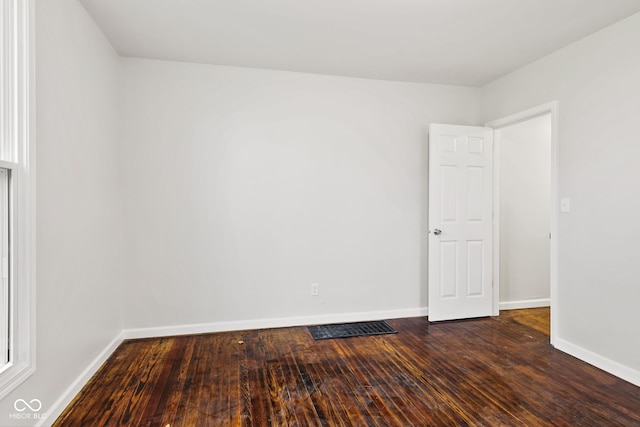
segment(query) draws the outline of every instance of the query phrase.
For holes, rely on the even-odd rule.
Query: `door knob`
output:
[[[439,235],[443,232],[441,230],[436,228],[435,230],[434,228],[433,234],[435,235]]]

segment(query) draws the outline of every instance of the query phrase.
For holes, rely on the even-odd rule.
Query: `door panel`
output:
[[[443,242],[440,244],[441,256],[441,261],[440,265],[442,273],[440,276],[440,298],[453,298],[457,297],[458,283],[457,285],[458,259],[458,246],[457,242]]]
[[[466,195],[467,199],[467,222],[482,222],[484,218],[483,217],[484,209],[483,202],[484,196],[483,192],[484,172],[484,168],[475,166],[470,166],[467,168],[468,190]]]
[[[484,276],[483,271],[484,265],[483,261],[484,255],[484,242],[480,241],[469,241],[467,244],[467,296],[482,296],[485,289],[483,281]]]
[[[458,172],[456,166],[451,166],[443,165],[441,168],[441,181],[442,185],[440,186],[441,202],[441,214],[440,219],[442,222],[455,223],[457,222],[457,216],[458,212],[457,205],[457,198],[447,196],[452,193],[457,193],[458,185]]]
[[[492,283],[492,132],[490,128],[434,124],[430,126],[429,147],[429,320],[434,321],[487,316],[491,315],[493,302]]]

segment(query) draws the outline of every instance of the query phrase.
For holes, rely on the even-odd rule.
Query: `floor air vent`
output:
[[[385,321],[372,321],[370,322],[362,322],[324,325],[310,326],[308,328],[311,334],[315,340],[354,337],[397,333],[398,332]]]

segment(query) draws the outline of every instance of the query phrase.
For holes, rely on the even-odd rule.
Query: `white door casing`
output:
[[[429,135],[429,321],[437,321],[487,316],[492,315],[493,303],[492,274],[492,198],[493,130],[489,128],[453,125],[431,124]]]
[[[550,167],[551,171],[550,182],[551,201],[550,224],[550,305],[551,310],[550,319],[550,343],[555,346],[559,328],[559,308],[557,304],[558,298],[558,216],[560,211],[558,181],[559,167],[558,159],[559,139],[559,106],[558,101],[553,101],[486,123],[487,127],[494,129],[494,136],[496,131],[511,125],[547,114],[551,115],[551,152]],[[494,232],[493,236],[494,242],[494,272],[493,276],[494,288],[494,314],[498,315],[499,305],[499,256],[495,255],[499,253],[499,179],[499,164],[494,171],[494,189],[495,193],[494,202]],[[500,141],[494,141],[497,145]]]

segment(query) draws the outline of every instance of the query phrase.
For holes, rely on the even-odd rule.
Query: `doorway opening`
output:
[[[494,258],[493,278],[494,284],[494,314],[498,315],[500,309],[551,307],[550,340],[553,345],[557,327],[557,314],[554,309],[554,303],[557,293],[557,115],[557,104],[553,102],[486,124],[494,129],[494,218],[493,222]]]

